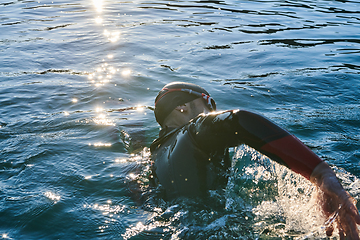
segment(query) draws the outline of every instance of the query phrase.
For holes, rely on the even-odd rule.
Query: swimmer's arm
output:
[[[336,218],[337,226],[340,235],[340,239],[344,239],[345,235],[349,239],[359,239],[359,233],[357,228],[357,224],[360,225],[360,216],[355,204],[356,201],[350,196],[348,192],[344,190],[333,171],[326,162],[322,162],[316,166],[312,173],[310,177],[310,181],[316,185],[320,191],[320,203],[326,216],[330,216],[332,214],[337,211],[339,216]],[[329,236],[331,236],[333,229],[333,225],[327,227],[326,231]]]
[[[288,132],[261,115],[246,111],[233,110],[233,111],[218,112],[206,115],[201,115],[193,121],[192,133],[193,137],[200,148],[207,152],[221,151],[221,149],[237,146],[241,144],[245,144],[253,148],[279,163],[284,165],[296,172],[309,179],[313,170],[322,160],[299,140]]]
[[[360,217],[357,209],[351,197],[343,188],[337,179],[335,174],[329,166],[298,139],[285,130],[260,115],[246,111],[228,111],[199,118],[196,124],[194,137],[201,147],[210,151],[218,146],[225,147],[235,146],[241,144],[246,144],[264,154],[274,160],[288,167],[313,182],[321,191],[323,197],[321,204],[325,213],[329,215],[338,209],[340,203],[342,207],[339,216],[339,221],[343,224],[339,234],[350,236],[349,239],[359,239],[356,227],[356,224],[360,224]],[[327,233],[331,234],[331,230],[327,229]]]
[[[299,140],[285,130],[276,125],[269,120],[259,115],[244,111],[240,111],[234,114],[238,115],[239,130],[244,136],[243,141],[271,158],[281,163],[282,162],[294,171],[299,173],[308,179],[316,185],[320,191],[321,198],[320,203],[326,215],[329,216],[339,209],[338,218],[336,219],[341,239],[345,239],[345,235],[349,239],[359,239],[359,235],[356,224],[360,224],[360,217],[354,201],[349,194],[342,186],[338,180],[334,172],[327,163],[323,161]],[[328,226],[327,235],[332,235],[332,226]]]
[[[234,120],[240,141],[254,148],[265,155],[281,164],[286,166],[295,172],[300,174],[309,180],[311,174],[317,165],[324,161],[314,153],[297,138],[282,128],[266,118],[260,115],[246,111],[238,111],[234,113]]]

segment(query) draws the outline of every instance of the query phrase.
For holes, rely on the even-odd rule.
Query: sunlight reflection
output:
[[[103,0],[93,0],[93,3],[95,7],[97,12],[102,12],[102,10]]]
[[[126,240],[138,235],[140,233],[145,232],[149,232],[154,229],[159,228],[163,229],[163,231],[170,231],[169,225],[171,224],[165,222],[159,221],[154,221],[156,222],[145,225],[141,222],[138,222],[135,226],[131,226],[131,227],[127,229],[125,233],[120,236],[124,237],[122,238]],[[179,239],[177,238],[171,238],[174,239]]]
[[[98,24],[100,24],[104,21],[103,20],[102,18],[98,16],[99,17],[95,18],[95,22]]]
[[[115,162],[118,163],[126,163],[127,161],[127,159],[123,158],[125,159],[115,159]]]
[[[130,75],[131,74],[131,70],[130,69],[126,69],[121,72],[122,76],[126,76],[125,77]]]
[[[109,67],[108,69],[113,75],[116,71],[113,67]]]
[[[115,126],[115,123],[111,120],[105,117],[107,116],[104,114],[99,114],[94,120],[95,123],[99,125]]]
[[[98,143],[90,144],[89,145],[89,146],[100,147],[110,147],[113,145],[111,143],[107,143],[97,142]]]
[[[45,196],[56,203],[59,201],[60,201],[60,196],[53,193],[49,191],[48,191],[44,193]]]
[[[97,87],[99,87],[105,85],[106,83],[110,83],[111,79],[112,79],[114,78],[117,71],[119,71],[112,66],[111,67],[108,63],[104,62],[106,63],[102,63],[101,66],[96,68],[95,72],[88,74],[88,80]]]
[[[84,208],[93,208],[91,209],[102,211],[104,215],[109,214],[111,215],[109,216],[114,216],[112,215],[117,214],[120,212],[123,212],[124,208],[125,210],[125,205],[119,205],[111,206],[112,202],[111,200],[107,200],[107,204],[102,205],[96,204],[92,205],[94,206],[88,205],[84,205]],[[106,222],[108,222],[107,220]]]
[[[112,42],[115,42],[119,40],[120,36],[119,38],[120,33],[119,32],[115,32],[113,33],[112,33],[110,38],[108,39]]]
[[[120,38],[120,32],[118,31],[111,32],[107,30],[104,30],[104,34],[108,39],[111,42],[115,42],[119,40]]]
[[[145,110],[144,106],[138,105],[136,108],[137,111],[139,112],[143,112]]]
[[[135,180],[137,176],[133,173],[131,173],[127,176],[132,180]]]
[[[74,98],[72,100],[73,103],[77,103],[78,101],[78,99]]]

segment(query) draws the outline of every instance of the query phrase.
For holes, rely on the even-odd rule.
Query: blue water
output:
[[[183,199],[166,202],[146,188],[146,176],[149,160],[147,148],[160,130],[152,112],[154,98],[162,86],[173,81],[184,81],[199,84],[209,91],[221,110],[239,108],[261,113],[293,133],[331,165],[346,188],[356,200],[360,199],[360,100],[360,5],[358,1],[334,0],[300,1],[270,0],[238,1],[174,0],[160,1],[135,0],[125,1],[23,1],[1,0],[0,8],[0,237],[12,239],[283,239],[323,239],[323,218],[310,199],[315,190],[306,180],[291,173],[245,146],[233,150],[233,174],[224,194],[212,193],[208,200],[198,201]],[[141,186],[146,202],[139,203],[135,190],[136,181]]]

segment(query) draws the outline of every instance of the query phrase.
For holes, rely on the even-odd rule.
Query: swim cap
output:
[[[216,105],[214,100],[210,96],[208,92],[203,88],[197,85],[189,83],[181,82],[174,82],[164,86],[160,91],[157,96],[155,100],[155,117],[158,123],[162,126],[165,119],[176,107],[184,104],[194,100],[198,98],[203,98],[206,102],[210,110],[216,110]]]

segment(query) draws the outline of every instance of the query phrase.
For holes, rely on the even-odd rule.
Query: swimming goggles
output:
[[[216,104],[214,99],[208,95],[207,94],[198,92],[191,89],[172,89],[164,88],[161,90],[168,90],[155,102],[155,106],[159,100],[167,94],[171,92],[177,92],[175,91],[185,92],[189,94],[194,95],[198,97],[202,98],[206,101],[207,105],[211,111],[215,111],[216,109]]]

